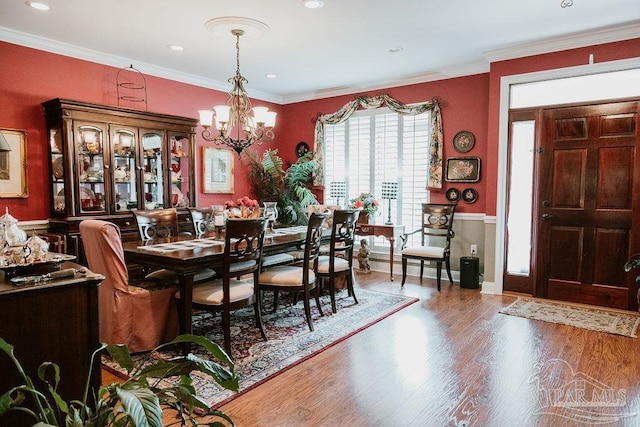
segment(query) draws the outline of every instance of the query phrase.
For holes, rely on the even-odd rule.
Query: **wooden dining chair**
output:
[[[424,203],[422,206],[422,224],[421,228],[401,236],[402,246],[402,280],[401,287],[405,284],[407,273],[407,264],[409,259],[420,260],[420,279],[422,280],[425,261],[434,261],[437,265],[436,271],[437,277],[437,290],[441,291],[441,274],[442,264],[445,264],[449,280],[453,284],[450,265],[450,246],[451,240],[455,235],[453,228],[453,222],[455,210],[457,204],[436,204]],[[420,233],[421,239],[421,245],[407,247],[408,239],[409,235]]]
[[[224,338],[224,347],[227,354],[231,355],[231,312],[237,309],[254,306],[256,324],[265,340],[267,340],[262,321],[258,285],[263,249],[264,239],[267,223],[264,217],[254,219],[231,219],[227,221],[226,227],[222,274],[222,278],[200,284],[193,288],[192,303],[194,307],[214,312],[222,312],[222,326]],[[181,297],[178,291],[176,297]]]
[[[323,282],[328,284],[333,314],[337,311],[335,297],[335,279],[339,277],[344,277],[347,284],[349,295],[352,296],[356,304],[358,303],[354,290],[353,265],[353,252],[357,222],[360,212],[358,209],[338,210],[333,211],[333,221],[331,229],[331,237],[328,255],[323,255],[318,258],[318,276]]]
[[[133,210],[141,240],[151,240],[180,235],[187,235],[194,236],[196,230],[179,230],[177,208],[165,208],[167,209],[143,210]],[[145,276],[146,279],[169,283],[177,283],[178,279],[177,274],[171,270],[163,269],[148,272]],[[215,270],[208,268],[197,272],[194,277],[194,282],[198,283],[204,281],[212,279],[216,276]]]
[[[141,240],[149,240],[179,235],[177,208],[165,208],[167,209],[145,210],[132,210],[135,217]]]
[[[116,225],[110,222],[98,220],[83,220],[79,226],[89,269],[94,272],[106,277],[99,287],[99,306],[100,340],[109,344],[126,344],[131,352],[139,352],[151,350],[160,344],[171,340],[178,335],[178,321],[176,305],[174,296],[176,288],[159,286],[157,281],[134,281],[130,279],[124,258],[120,230]]]
[[[314,330],[311,314],[310,299],[313,290],[317,308],[321,316],[325,316],[320,304],[316,271],[321,242],[323,225],[326,219],[326,215],[312,213],[309,219],[304,247],[303,261],[301,265],[279,265],[265,269],[259,276],[259,290],[264,291],[274,291],[273,311],[277,310],[277,298],[278,292],[283,291],[293,293],[302,293],[306,320],[310,330]]]

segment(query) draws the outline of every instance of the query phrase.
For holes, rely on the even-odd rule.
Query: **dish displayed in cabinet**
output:
[[[184,195],[176,185],[172,185],[172,206],[175,207],[185,207],[186,205],[186,199]]]
[[[173,173],[179,174],[181,170],[181,166],[180,162],[176,159],[172,159],[171,164],[171,169]]]
[[[52,169],[53,176],[57,179],[62,179],[64,176],[63,157],[59,157],[53,160]]]

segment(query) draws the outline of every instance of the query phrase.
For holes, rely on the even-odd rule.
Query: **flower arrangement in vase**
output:
[[[260,210],[258,201],[254,199],[249,198],[247,195],[243,197],[238,199],[234,202],[233,200],[229,200],[225,202],[225,207],[228,211],[228,218],[258,218],[260,215]]]
[[[368,222],[368,218],[373,217],[378,210],[379,202],[374,198],[373,194],[365,192],[361,192],[357,197],[350,199],[350,203],[349,207],[362,210],[359,220],[359,222]]]

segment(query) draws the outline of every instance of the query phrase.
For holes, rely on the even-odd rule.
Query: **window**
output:
[[[421,227],[421,204],[428,201],[427,183],[429,160],[430,112],[414,115],[399,115],[386,108],[357,111],[346,121],[340,124],[324,126],[325,144],[325,185],[328,190],[330,181],[346,181],[347,191],[346,204],[361,192],[371,192],[380,203],[378,215],[373,219],[375,223],[382,224],[387,221],[389,214],[389,203],[391,203],[391,221],[395,224],[403,224],[408,232]],[[397,181],[399,185],[398,200],[380,200],[383,181]],[[372,249],[382,251],[384,246],[388,247],[388,242],[382,238],[376,238]],[[325,194],[325,203],[333,203],[338,201],[330,200],[328,191]]]

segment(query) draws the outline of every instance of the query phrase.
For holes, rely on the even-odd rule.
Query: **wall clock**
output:
[[[300,141],[296,146],[296,153],[297,157],[302,157],[307,154],[310,150],[309,147],[307,143],[303,141]]]
[[[471,150],[475,143],[475,138],[473,134],[469,131],[460,131],[454,136],[453,141],[454,148],[461,153],[465,153]]]

